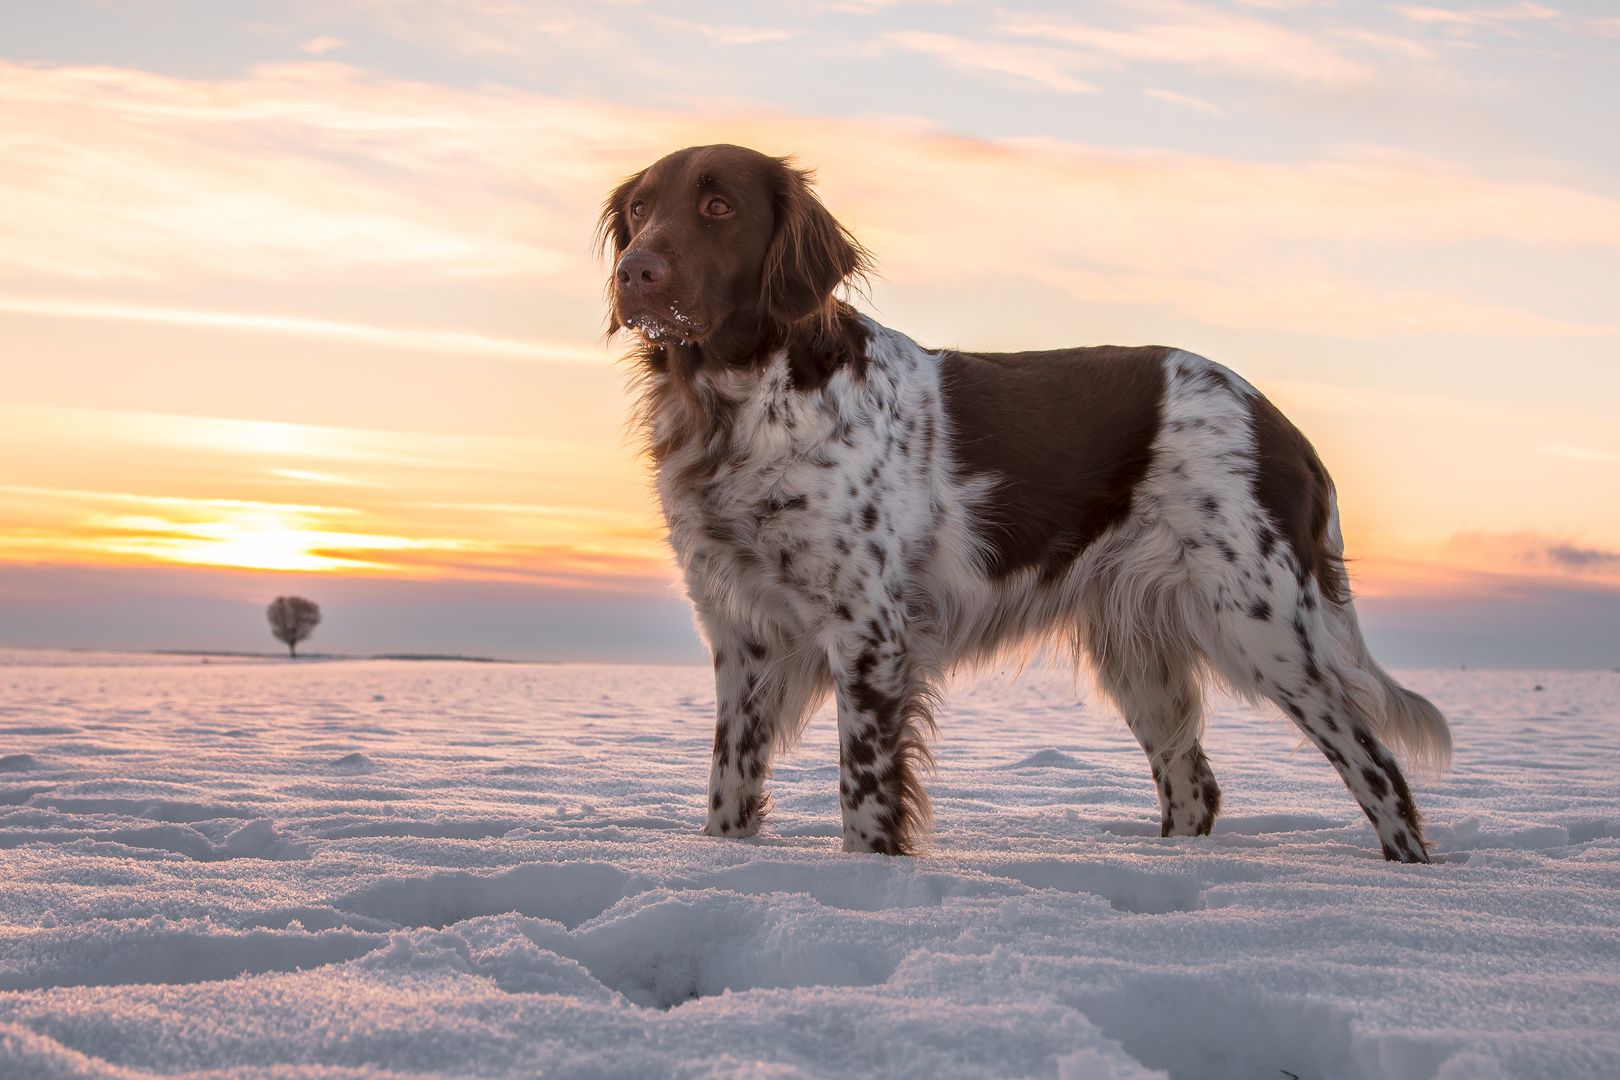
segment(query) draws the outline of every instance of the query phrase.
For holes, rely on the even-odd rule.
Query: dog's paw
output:
[[[711,810],[703,829],[703,835],[715,837],[732,838],[745,838],[757,835],[761,828],[763,820],[762,815],[755,813],[750,814],[745,810],[733,811],[731,807],[724,806],[717,810]]]

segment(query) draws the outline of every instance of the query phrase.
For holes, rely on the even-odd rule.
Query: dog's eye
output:
[[[722,198],[716,197],[710,199],[705,205],[704,210],[708,215],[717,217],[729,215],[732,211],[732,207]]]
[[[637,200],[632,205],[631,212],[635,217],[640,217],[646,215],[646,205],[643,201]]]

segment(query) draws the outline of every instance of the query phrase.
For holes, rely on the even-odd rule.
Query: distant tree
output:
[[[267,608],[267,615],[274,637],[287,645],[291,656],[296,657],[296,645],[309,637],[321,620],[321,613],[318,605],[304,598],[295,596],[283,596],[275,599]]]

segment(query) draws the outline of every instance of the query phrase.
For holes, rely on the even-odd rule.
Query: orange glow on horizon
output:
[[[631,458],[595,447],[518,438],[359,431],[280,423],[0,406],[0,450],[22,462],[26,448],[31,483],[0,485],[0,561],[103,565],[162,564],[279,571],[423,577],[507,578],[597,587],[645,589],[670,578],[670,563]]]
[[[497,580],[640,592],[666,592],[676,576],[638,464],[623,446],[612,452],[522,439],[347,430],[305,425],[80,410],[0,407],[0,449],[17,455],[23,444],[56,467],[37,470],[36,485],[0,484],[0,562],[98,566],[163,565],[378,577]],[[1574,540],[1527,533],[1478,532],[1428,537],[1380,532],[1357,519],[1352,508],[1345,521],[1352,575],[1358,596],[1439,596],[1495,594],[1530,585],[1620,590],[1620,557]],[[76,486],[75,452],[106,478],[107,462],[120,462],[124,488]],[[1273,390],[1309,414],[1310,386],[1288,385]],[[263,491],[258,498],[221,497],[217,491]],[[525,501],[542,492],[558,497],[554,502]]]

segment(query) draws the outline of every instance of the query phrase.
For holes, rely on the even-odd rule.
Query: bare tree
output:
[[[296,658],[296,644],[310,636],[321,620],[321,613],[318,605],[304,598],[295,596],[283,596],[275,599],[267,608],[267,615],[274,637],[287,645],[291,656]]]

